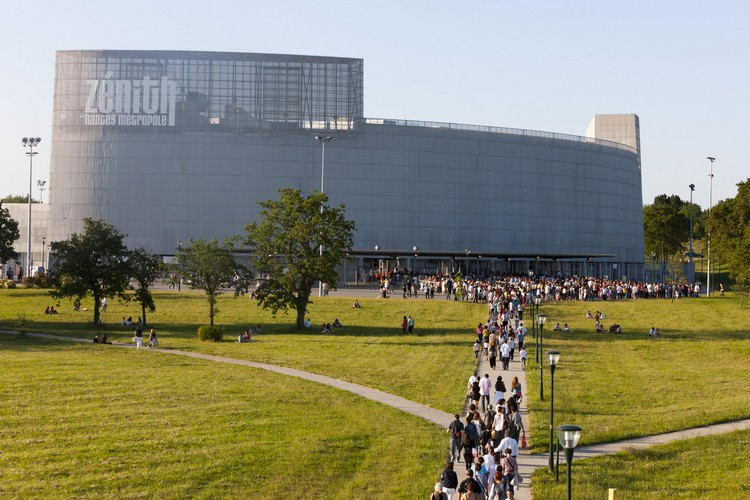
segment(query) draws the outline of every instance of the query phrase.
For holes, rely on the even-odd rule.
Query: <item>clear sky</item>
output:
[[[597,0],[539,1],[481,0],[471,2],[411,0],[350,1],[230,1],[192,2],[168,0],[87,1],[69,0],[15,2],[0,0],[0,195],[28,193],[29,169],[20,138],[31,135],[42,137],[33,172],[34,197],[38,197],[37,180],[48,180],[55,51],[89,49],[192,50],[320,55],[363,58],[365,71],[365,116],[498,126],[583,135],[593,114],[634,113],[640,116],[644,203],[663,192],[689,198],[688,184],[695,183],[694,201],[706,208],[709,198],[709,156],[714,156],[713,202],[736,195],[736,183],[750,177],[750,33],[750,1],[640,0],[613,2]]]

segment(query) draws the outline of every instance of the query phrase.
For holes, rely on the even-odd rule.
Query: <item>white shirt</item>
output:
[[[509,357],[510,349],[510,348],[507,343],[503,343],[500,347],[501,357]]]
[[[485,395],[489,396],[492,385],[492,382],[490,378],[486,377],[482,377],[479,383],[480,389],[480,395],[484,396]]]
[[[494,451],[499,452],[504,455],[506,449],[511,448],[511,457],[517,457],[518,453],[518,444],[516,440],[511,437],[506,437],[500,442],[499,446]]]

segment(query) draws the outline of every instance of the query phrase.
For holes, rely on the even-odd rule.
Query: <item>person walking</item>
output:
[[[457,500],[456,491],[458,484],[458,478],[453,468],[453,462],[448,462],[440,476],[440,481],[442,485],[442,492],[446,494],[448,500]]]
[[[408,331],[410,335],[413,331],[415,325],[415,321],[412,316],[409,316],[408,321]]]
[[[484,376],[479,382],[481,402],[482,411],[486,411],[490,403],[490,394],[492,387],[492,382],[487,372]]]
[[[138,324],[135,330],[135,341],[137,349],[141,349],[142,345],[143,330],[142,329],[140,324]]]
[[[403,316],[402,325],[401,323],[402,330],[404,335],[406,335],[408,326],[408,320],[406,316]]]
[[[462,444],[462,437],[464,430],[464,425],[460,420],[460,415],[455,413],[455,418],[448,427],[447,430],[450,436],[449,451],[451,464],[455,461],[460,462],[460,455]]]

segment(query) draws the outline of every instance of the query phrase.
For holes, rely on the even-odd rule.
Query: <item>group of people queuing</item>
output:
[[[532,297],[537,296],[546,301],[582,300],[580,301],[662,298],[673,300],[688,297],[698,297],[703,290],[700,282],[654,282],[630,280],[616,280],[593,277],[561,276],[529,276],[509,274],[475,275],[469,274],[458,278],[448,274],[434,274],[414,273],[407,270],[371,274],[371,279],[380,283],[382,296],[386,297],[394,292],[394,288],[400,284],[404,298],[419,298],[420,294],[427,299],[434,299],[436,294],[446,299],[479,302],[490,302],[495,296],[515,293]]]
[[[522,480],[517,461],[519,450],[526,446],[525,430],[519,409],[523,393],[519,377],[514,377],[507,383],[500,374],[493,381],[488,372],[482,375],[476,370],[467,381],[467,392],[468,410],[464,416],[457,414],[446,430],[449,435],[449,458],[430,498],[434,500],[502,500],[514,498],[514,490]],[[524,341],[526,332],[518,306],[522,304],[524,298],[518,297],[515,305],[512,300],[501,301],[490,307],[487,322],[477,324],[474,357],[482,356],[495,369],[497,356],[501,359],[503,370],[518,356],[523,367],[525,359]],[[466,477],[460,483],[455,466],[464,464]]]
[[[512,319],[506,312],[502,315],[507,319],[502,319],[500,323],[496,320],[478,324],[476,331],[477,338],[473,346],[474,357],[488,361],[491,369],[496,369],[498,356],[500,358],[502,370],[507,371],[511,362],[515,360],[516,353],[520,359],[523,369],[525,369],[527,355],[524,345],[527,330],[516,314]]]
[[[517,460],[519,449],[525,446],[525,431],[519,409],[523,390],[516,376],[507,387],[501,375],[493,382],[487,372],[481,378],[476,372],[468,381],[471,402],[463,419],[458,413],[445,431],[449,434],[449,457],[432,497],[453,500],[473,499],[490,500],[513,499],[514,488],[521,481]],[[464,462],[466,478],[460,484],[454,466]]]

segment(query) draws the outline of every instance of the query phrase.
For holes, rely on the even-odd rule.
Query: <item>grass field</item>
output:
[[[572,423],[584,428],[581,445],[612,441],[750,417],[750,407],[746,403],[750,382],[750,308],[740,309],[735,297],[708,299],[685,299],[674,302],[656,299],[624,302],[568,303],[543,304],[541,312],[549,316],[544,332],[544,351],[555,348],[562,353],[555,375],[555,424]],[[532,423],[532,443],[538,452],[547,448],[549,417],[550,375],[546,362],[543,370],[546,401],[539,402],[539,370],[530,368],[527,374]],[[624,334],[595,334],[593,320],[584,320],[587,309],[604,311],[606,325],[616,322],[622,325]],[[575,333],[569,334],[550,331],[556,322],[569,323]],[[663,338],[650,339],[646,333],[652,325],[659,327]]]
[[[711,436],[662,445],[643,450],[631,450],[609,456],[573,462],[572,473],[572,498],[602,499],[607,497],[609,488],[616,488],[617,500],[642,499],[744,499],[750,497],[750,462],[746,459],[750,446],[750,431],[740,431],[717,436]],[[533,476],[533,497],[552,500],[566,498],[566,464],[560,463],[560,483],[555,483],[554,477],[545,470],[540,470]]]
[[[364,498],[418,498],[431,490],[445,452],[444,430],[393,409],[324,386],[249,368],[126,349],[0,335],[0,363],[4,370],[0,394],[0,448],[0,496],[4,498],[142,497],[177,498]]]
[[[0,443],[4,450],[0,487],[2,496],[90,496],[145,496],[163,490],[166,496],[236,496],[257,490],[262,498],[277,495],[291,457],[302,452],[299,483],[320,489],[322,497],[419,497],[429,492],[447,448],[443,431],[393,410],[327,388],[255,370],[85,344],[77,345],[28,339],[1,340],[0,349],[9,382],[0,391],[7,404],[0,412],[6,425]],[[750,387],[750,308],[740,309],[736,297],[727,298],[543,304],[541,312],[548,315],[543,351],[554,348],[563,352],[555,377],[555,424],[572,423],[583,427],[582,445],[693,427],[750,416],[745,395]],[[442,301],[361,299],[363,309],[351,309],[351,298],[317,298],[309,310],[315,325],[338,317],[346,327],[330,335],[293,332],[291,316],[274,319],[246,298],[221,297],[217,322],[227,326],[227,342],[203,343],[194,338],[196,326],[205,323],[207,308],[200,293],[157,293],[157,312],[150,317],[165,346],[295,367],[368,385],[454,413],[461,406],[466,374],[473,368],[473,328],[485,316],[485,306]],[[586,498],[601,497],[609,486],[629,494],[675,491],[710,497],[722,490],[721,476],[673,472],[702,460],[700,446],[685,442],[652,456],[638,452],[574,465],[574,474],[585,476],[578,487]],[[64,301],[57,316],[44,316],[44,307],[52,303],[43,290],[0,290],[0,329],[17,329],[17,314],[25,314],[27,330],[90,338],[94,333],[90,312],[73,313]],[[538,401],[539,371],[532,365],[527,373],[533,452],[546,450],[550,388],[548,367],[544,368],[546,402]],[[139,314],[133,305],[110,303],[105,329],[113,340],[128,340],[133,332],[118,325],[120,317]],[[715,463],[733,468],[741,448],[723,438],[711,438]],[[594,334],[593,321],[583,319],[586,309],[605,311],[604,324],[621,323],[623,335]],[[545,470],[534,476],[534,496],[560,499],[565,488],[548,483]],[[232,341],[247,326],[262,324],[266,333],[249,345]],[[418,336],[403,337],[399,326],[402,315],[415,316]],[[747,470],[741,466],[729,491],[747,491]],[[554,323],[570,323],[574,334],[552,333]],[[646,333],[653,324],[661,329],[662,339],[649,339]],[[281,425],[290,438],[280,440],[272,429]],[[405,444],[402,428],[419,430]],[[346,478],[332,491],[325,482]],[[166,469],[148,470],[151,461]],[[746,445],[747,433],[738,437]]]
[[[157,311],[149,316],[150,322],[158,330],[162,347],[194,351],[292,367],[327,375],[379,389],[452,413],[461,410],[465,380],[476,365],[470,348],[475,338],[474,329],[485,314],[485,306],[436,300],[360,299],[361,309],[351,308],[352,299],[329,297],[315,300],[309,310],[314,325],[338,318],[346,326],[330,335],[321,335],[316,327],[312,333],[299,333],[291,328],[296,317],[279,315],[275,320],[268,312],[259,309],[248,297],[235,299],[229,294],[220,296],[216,321],[226,326],[227,334],[223,343],[201,342],[195,336],[197,326],[207,322],[208,309],[203,294],[156,292]],[[90,311],[73,312],[68,302],[62,301],[57,315],[44,315],[45,306],[53,303],[43,290],[17,290],[0,290],[0,300],[8,306],[0,308],[0,329],[16,329],[16,314],[24,311],[28,330],[72,336],[92,338],[96,330],[90,323],[93,316]],[[111,302],[104,317],[105,329],[111,340],[128,341],[132,336],[133,327],[123,328],[119,323],[123,316],[136,318],[140,313],[136,306]],[[262,324],[265,333],[250,344],[240,344],[235,341],[242,329]],[[403,315],[411,315],[416,319],[415,336],[403,336],[400,326]]]

